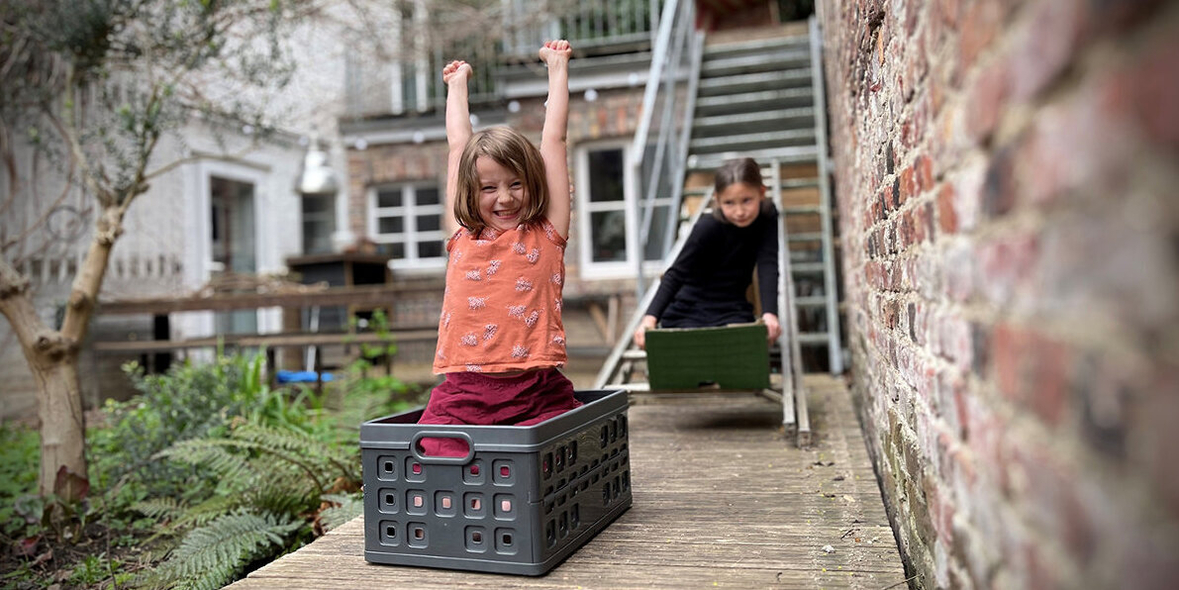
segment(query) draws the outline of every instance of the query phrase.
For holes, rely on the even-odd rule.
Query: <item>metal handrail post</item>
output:
[[[685,14],[677,21],[680,25],[676,29],[676,38],[671,47],[671,56],[669,67],[665,68],[665,104],[654,157],[654,163],[643,200],[643,205],[639,234],[639,272],[642,273],[654,210],[654,201],[657,196],[660,176],[663,170],[667,149],[670,142],[669,135],[674,132],[672,124],[675,115],[677,71],[687,29],[684,24],[690,14]],[[685,13],[690,12],[692,3],[688,2],[683,5]]]
[[[639,122],[630,154],[629,165],[641,194],[641,170],[642,160],[653,114],[652,114],[667,55],[667,49],[670,42],[675,11],[679,0],[667,0],[659,24],[657,37],[652,55],[651,72],[646,83],[642,107],[642,117]],[[644,291],[643,257],[641,251],[637,263],[636,288],[636,298],[641,298]],[[628,242],[637,248],[640,237],[637,225],[631,224],[632,229],[628,231]],[[637,220],[641,214],[639,200],[635,198],[632,213]]]
[[[833,248],[833,230],[831,221],[830,164],[828,153],[826,129],[826,106],[821,54],[821,33],[817,19],[813,14],[809,19],[812,82],[814,90],[816,135],[822,231],[825,237],[822,242],[824,273],[824,291],[827,297],[826,309],[830,374],[836,375],[843,373],[843,364],[839,317],[835,302],[837,297]]]
[[[686,175],[688,153],[692,134],[692,126],[697,96],[705,34],[695,30],[692,35],[692,41],[689,76],[684,115],[684,119],[677,158],[673,161],[676,167],[672,180],[672,196],[664,239],[663,252],[670,251],[675,241],[679,219],[679,212],[683,196],[683,187]],[[693,20],[690,14],[689,23]]]

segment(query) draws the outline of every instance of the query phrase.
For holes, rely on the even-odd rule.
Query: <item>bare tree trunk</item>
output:
[[[38,315],[29,293],[29,281],[18,273],[4,260],[0,258],[0,311],[8,320],[17,336],[37,387],[38,412],[41,423],[41,446],[42,454],[39,490],[42,495],[52,493],[58,471],[64,467],[70,472],[86,477],[83,412],[77,376],[77,346],[65,339],[61,333],[48,328]],[[73,493],[69,490],[61,490],[68,497]]]
[[[43,358],[30,363],[38,389],[38,405],[41,422],[41,456],[39,487],[40,494],[56,493],[70,500],[78,499],[79,488],[53,489],[59,472],[63,468],[83,478],[87,478],[87,465],[85,457],[85,430],[82,399],[77,372],[77,353],[60,358],[57,362]]]
[[[4,259],[0,257],[0,311],[8,320],[17,336],[37,387],[38,412],[41,423],[41,463],[39,490],[41,494],[56,493],[70,500],[77,500],[83,489],[73,485],[54,490],[61,469],[82,478],[87,478],[87,465],[85,457],[85,429],[82,399],[77,370],[80,345],[86,335],[114,242],[121,233],[124,207],[106,207],[100,217],[95,238],[74,281],[61,331],[51,330],[39,317],[31,297],[29,280],[22,276]]]

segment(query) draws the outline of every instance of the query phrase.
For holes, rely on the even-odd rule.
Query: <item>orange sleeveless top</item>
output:
[[[458,230],[447,243],[448,261],[437,348],[433,368],[436,374],[466,371],[489,373],[564,366],[567,356],[561,310],[563,285],[565,277],[564,256],[566,240],[545,220],[538,224],[522,225],[504,232],[486,227],[477,238],[464,228]]]

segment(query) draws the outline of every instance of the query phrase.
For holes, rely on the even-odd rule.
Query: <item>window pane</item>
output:
[[[591,213],[591,260],[595,262],[626,261],[626,253],[625,216],[623,211],[607,211]]]
[[[318,213],[323,213],[327,211],[331,201],[330,197],[316,196],[302,196],[302,213],[305,215],[310,215]]]
[[[379,219],[379,224],[378,233],[383,234],[403,233],[404,220],[400,217],[383,217]]]
[[[419,215],[416,219],[417,225],[416,230],[420,232],[425,231],[434,231],[439,230],[441,226],[440,221],[440,216],[435,214],[430,215]]]
[[[616,201],[621,201],[625,198],[624,185],[623,151],[619,149],[592,151],[588,154],[589,197],[591,202]]]
[[[419,258],[441,258],[443,255],[443,245],[441,241],[437,240],[426,240],[417,243]]]
[[[326,221],[308,220],[305,219],[303,225],[303,246],[304,254],[319,254],[331,252],[331,226]]]
[[[664,237],[667,231],[669,205],[656,206],[653,211],[652,218],[645,250],[645,260],[659,260],[663,257]]]
[[[402,193],[400,188],[377,192],[377,206],[381,208],[394,207],[398,207],[402,206]]]
[[[389,256],[394,259],[405,259],[405,244],[398,242],[393,243],[378,244],[377,249],[378,253],[380,254]]]
[[[432,187],[420,187],[416,189],[416,204],[420,206],[425,205],[435,205],[440,203],[440,198],[439,189]]]

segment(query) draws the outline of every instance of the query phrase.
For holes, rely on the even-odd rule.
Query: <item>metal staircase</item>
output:
[[[783,201],[779,206],[787,229],[793,279],[796,287],[794,305],[800,328],[799,343],[809,349],[826,348],[827,368],[834,375],[843,371],[833,233],[828,182],[829,162],[818,154],[826,154],[825,115],[823,105],[817,22],[812,18],[808,33],[705,46],[700,72],[687,164],[690,186],[683,190],[688,203],[703,196],[709,188],[704,182],[725,159],[742,156],[753,157],[763,165],[763,177],[772,188],[771,160],[782,163],[778,179]]]
[[[656,208],[669,206],[680,215],[670,215],[663,260],[668,264],[676,258],[694,222],[709,207],[713,172],[726,159],[750,155],[763,165],[763,176],[784,223],[780,235],[779,307],[783,332],[774,352],[779,360],[784,426],[798,434],[799,445],[809,442],[809,422],[801,380],[803,356],[799,347],[826,347],[830,372],[841,373],[843,368],[839,329],[828,176],[825,130],[822,91],[817,22],[812,17],[808,33],[704,46],[702,35],[691,31],[693,15],[690,1],[668,0],[664,5],[640,123],[635,137],[632,163],[644,201],[635,213],[640,216],[639,233],[630,237],[646,248]],[[645,391],[645,352],[634,346],[631,338],[660,282],[644,285],[641,269],[637,269],[640,283],[638,306],[598,375],[596,387],[624,387],[633,391]]]

